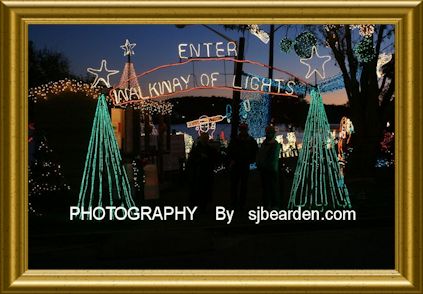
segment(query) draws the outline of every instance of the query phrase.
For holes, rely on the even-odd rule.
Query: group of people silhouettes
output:
[[[230,189],[231,198],[230,202],[232,209],[245,209],[250,171],[251,164],[255,163],[260,174],[262,186],[262,205],[267,208],[274,208],[280,206],[279,187],[279,157],[281,150],[281,145],[276,140],[276,129],[272,126],[266,127],[265,132],[266,136],[259,149],[255,139],[248,134],[248,124],[241,123],[239,127],[239,132],[230,142],[227,148],[227,167],[231,184]],[[199,138],[192,148],[188,158],[187,167],[191,187],[190,202],[199,206],[200,211],[205,211],[208,203],[211,203],[214,187],[214,178],[216,163],[219,159],[219,154],[218,149],[207,133],[200,133]]]

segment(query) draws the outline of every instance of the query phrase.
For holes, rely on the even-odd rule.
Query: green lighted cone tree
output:
[[[99,96],[90,138],[79,195],[78,207],[85,208],[95,206],[123,206],[128,208],[134,206],[135,204],[131,196],[130,186],[126,172],[122,164],[122,160],[111,122],[105,97],[103,94]]]
[[[288,209],[295,209],[299,207],[306,209],[315,209],[319,210],[332,209],[351,208],[348,190],[343,180],[340,170],[337,154],[335,148],[335,143],[330,131],[330,128],[320,93],[318,88],[311,88],[311,102],[306,122],[302,148],[300,152],[294,176],[293,184],[288,205]]]

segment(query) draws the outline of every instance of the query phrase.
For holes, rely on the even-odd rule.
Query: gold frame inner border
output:
[[[222,1],[79,1],[0,1],[0,119],[0,166],[1,170],[0,191],[1,250],[0,293],[22,293],[26,292],[49,293],[209,293],[305,293],[349,292],[364,293],[423,293],[422,282],[422,139],[420,126],[422,126],[422,29],[423,1]],[[366,23],[384,23],[395,24],[396,67],[395,112],[396,125],[395,218],[395,269],[389,270],[119,270],[28,270],[28,217],[27,213],[28,195],[27,95],[27,74],[28,24],[128,24],[261,23],[287,24]]]

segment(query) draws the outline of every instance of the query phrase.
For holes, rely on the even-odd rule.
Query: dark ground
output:
[[[226,172],[219,173],[216,178],[213,203],[206,214],[198,216],[194,222],[173,222],[169,221],[157,222],[138,221],[122,222],[91,222],[69,221],[69,211],[58,209],[57,201],[48,202],[47,213],[40,217],[29,216],[29,269],[36,269],[394,269],[394,181],[393,170],[379,169],[372,178],[346,178],[350,192],[353,209],[357,210],[358,221],[330,222],[292,222],[270,221],[257,225],[247,219],[247,211],[235,211],[235,220],[229,225],[215,220],[214,205],[229,205],[229,180]],[[143,203],[143,205],[180,205],[187,204],[188,189],[179,176],[174,176],[172,182],[162,183],[160,200]],[[250,174],[248,209],[253,209],[260,203],[261,193],[259,175],[255,171]],[[285,178],[284,200],[286,204],[290,186],[289,180]]]

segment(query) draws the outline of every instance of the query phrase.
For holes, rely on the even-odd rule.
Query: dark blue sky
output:
[[[127,39],[138,45],[134,48],[135,54],[132,58],[137,74],[160,65],[179,62],[178,51],[178,45],[182,43],[225,42],[220,36],[200,25],[190,25],[180,29],[173,25],[29,25],[29,39],[33,41],[37,48],[46,48],[61,52],[69,59],[72,72],[78,75],[86,76],[88,67],[99,68],[102,58],[107,60],[109,69],[116,69],[122,71],[126,60],[120,47]],[[274,66],[287,71],[304,79],[308,68],[299,62],[299,57],[294,53],[286,54],[279,51],[279,41],[286,36],[286,28],[281,28],[275,34]],[[259,39],[246,31],[245,58],[263,63],[268,65],[269,44],[262,43]],[[222,62],[215,63],[207,62],[203,64],[196,63],[195,71],[208,72],[215,71],[233,73],[233,64],[228,62],[223,66]],[[342,104],[346,102],[346,96],[343,90],[327,94],[326,103]],[[220,25],[210,25],[235,41],[242,35],[236,31],[226,30]],[[341,72],[333,60],[332,60],[326,64],[326,77],[330,77]],[[267,76],[267,70],[256,66],[243,69],[259,75]],[[165,75],[194,71],[191,64],[170,73],[161,72],[156,74]],[[293,38],[302,30],[300,26],[291,26],[288,36]],[[320,46],[318,50],[320,55],[330,55],[330,49]],[[119,81],[120,73],[110,79],[114,85]],[[269,31],[269,25],[260,25],[261,30]],[[230,97],[231,93],[227,91],[218,93]],[[196,95],[211,95],[203,91]],[[151,79],[161,79],[161,76],[152,76]],[[274,72],[275,78],[278,78],[278,73]]]

